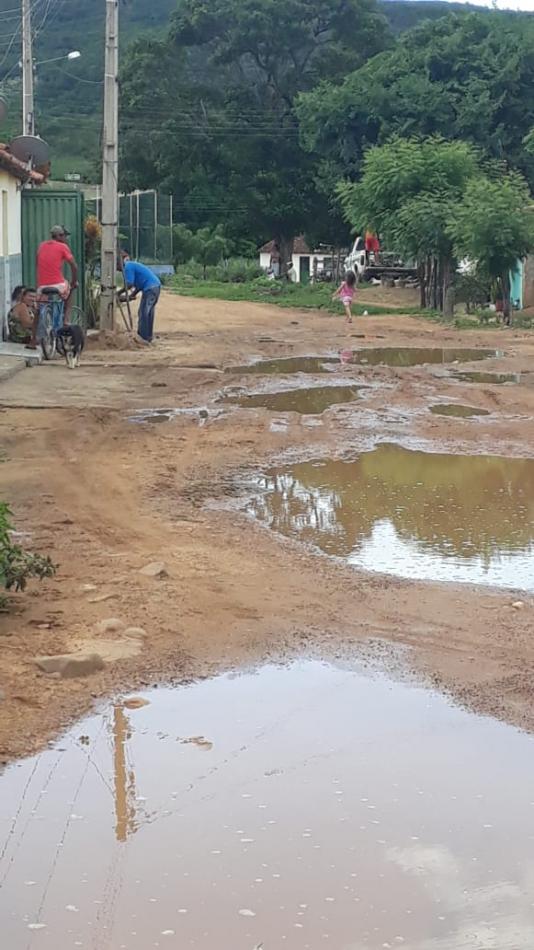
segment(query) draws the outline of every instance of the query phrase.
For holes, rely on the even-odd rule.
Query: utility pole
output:
[[[35,132],[34,95],[33,59],[30,0],[22,0],[22,59],[23,81],[23,134],[34,136]]]
[[[119,35],[119,0],[106,0],[105,76],[104,81],[103,161],[102,200],[102,237],[100,326],[102,330],[114,330],[115,324],[118,224],[118,77],[119,55],[118,43]]]

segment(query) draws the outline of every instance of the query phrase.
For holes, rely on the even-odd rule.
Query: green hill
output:
[[[99,151],[103,64],[104,0],[33,0],[32,7],[35,42],[35,59],[37,63],[78,49],[82,54],[81,58],[72,62],[67,61],[44,64],[36,67],[36,120],[38,132],[51,144],[54,177],[60,178],[69,172],[78,172],[89,181],[95,177]],[[0,141],[18,133],[21,127],[20,104],[21,99],[19,62],[21,53],[20,17],[15,10],[20,0],[0,0],[0,91],[9,101],[11,115],[0,131]],[[121,44],[123,48],[134,38],[144,33],[154,35],[165,30],[171,12],[180,0],[121,0]],[[402,32],[427,19],[436,19],[455,7],[464,10],[469,8],[462,4],[451,4],[437,0],[379,0],[379,5],[387,16],[394,33]]]

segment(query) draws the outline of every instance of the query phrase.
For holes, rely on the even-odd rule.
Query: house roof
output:
[[[36,184],[42,184],[45,180],[45,175],[40,172],[30,169],[10,152],[8,145],[0,143],[0,168],[6,171],[14,177],[24,182],[31,181]]]
[[[312,253],[305,240],[303,235],[297,236],[294,241],[293,252],[295,254],[302,254],[306,255]],[[278,253],[275,240],[271,240],[265,244],[259,249],[260,253]]]

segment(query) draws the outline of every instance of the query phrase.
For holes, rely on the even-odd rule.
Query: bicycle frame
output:
[[[64,302],[60,299],[55,299],[50,297],[40,303],[39,308],[40,318],[43,317],[50,306],[52,309],[52,328],[56,334],[63,327],[64,309]]]

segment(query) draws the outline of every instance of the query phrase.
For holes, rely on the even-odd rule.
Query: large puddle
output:
[[[355,351],[353,355],[353,362],[361,364],[377,365],[381,364],[399,367],[407,367],[425,364],[442,364],[470,362],[490,358],[494,358],[502,354],[498,351],[489,349],[453,348],[383,347],[385,348],[366,348]]]
[[[323,386],[264,393],[242,394],[226,397],[223,401],[228,404],[234,404],[246,408],[263,408],[278,412],[294,412],[302,414],[321,414],[331,406],[351,402],[358,397],[358,386]]]
[[[121,704],[78,725],[52,748],[7,770],[0,779],[0,912],[4,950],[142,950],[191,947],[206,950],[316,950],[322,946],[340,950],[532,950],[534,939],[534,759],[532,738],[498,722],[470,715],[423,690],[312,661],[286,668],[266,667],[255,675],[225,676],[180,689],[160,689],[148,695],[151,704],[133,710]]]
[[[247,509],[275,530],[308,543],[366,570],[417,579],[479,583],[534,591],[534,461],[483,456],[444,455],[410,451],[394,445],[383,445],[350,461],[323,460],[293,464],[269,472],[254,481],[256,492]]]
[[[488,349],[448,348],[388,347],[368,348],[351,351],[343,350],[343,358],[330,356],[291,357],[276,359],[259,360],[248,365],[229,367],[226,371],[236,374],[247,374],[278,375],[302,373],[318,374],[330,371],[337,364],[348,363],[405,367],[426,364],[446,364],[475,361],[502,355],[500,351]]]

